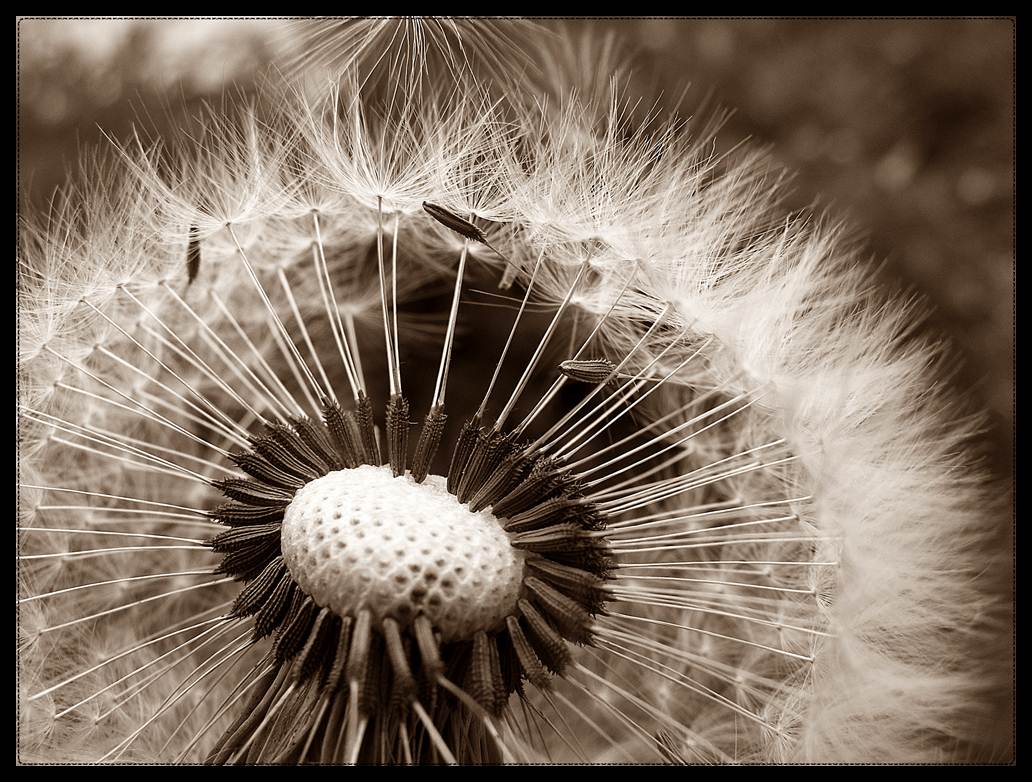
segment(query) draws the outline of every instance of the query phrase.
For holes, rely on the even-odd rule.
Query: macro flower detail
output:
[[[210,514],[231,529],[212,538],[211,549],[225,555],[217,570],[247,584],[233,605],[232,616],[254,616],[254,638],[275,635],[271,661],[243,714],[212,751],[213,762],[240,760],[304,761],[316,740],[318,762],[385,762],[398,759],[394,749],[364,738],[369,719],[377,719],[380,732],[400,736],[402,758],[453,762],[472,759],[452,751],[441,735],[456,736],[472,716],[499,716],[523,677],[547,687],[546,667],[560,674],[569,662],[566,643],[590,640],[591,615],[601,609],[610,560],[604,538],[589,534],[602,526],[600,513],[574,489],[574,481],[544,463],[533,446],[516,450],[505,436],[467,426],[452,458],[448,479],[421,473],[407,481],[405,441],[387,434],[388,466],[383,466],[374,432],[364,438],[360,421],[328,398],[323,402],[323,424],[299,417],[251,439],[251,449],[230,456],[251,478],[222,480],[217,486],[231,500]],[[387,426],[397,426],[391,410],[408,408],[394,396],[386,411]],[[418,737],[424,729],[430,740],[422,751],[402,736]],[[417,692],[429,692],[434,718],[417,699]],[[448,687],[460,700],[436,698],[437,686]],[[246,751],[264,741],[261,753]],[[501,759],[491,753],[476,760]]]
[[[498,97],[510,88],[506,50],[476,49],[493,84],[473,79],[465,55],[475,24],[366,22],[317,28],[320,54],[341,69],[331,88],[275,87],[275,105],[213,109],[180,139],[161,144],[140,134],[92,167],[43,214],[26,217],[20,240],[20,747],[39,760],[232,764],[754,762],[933,759],[970,740],[985,699],[970,647],[995,634],[976,552],[985,532],[968,522],[982,495],[964,444],[978,424],[929,379],[942,349],[911,334],[917,308],[880,293],[838,231],[779,211],[779,178],[756,153],[714,156],[711,127],[641,113],[614,85]],[[550,42],[542,70],[555,76],[596,55],[589,42]],[[430,36],[444,64],[413,56],[409,37]],[[341,65],[333,40],[357,28]]]

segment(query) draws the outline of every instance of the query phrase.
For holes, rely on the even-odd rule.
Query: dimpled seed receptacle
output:
[[[303,486],[296,494],[283,515],[281,546],[285,564],[301,588],[320,606],[329,608],[341,616],[353,616],[366,607],[377,621],[389,616],[405,625],[421,612],[432,621],[445,641],[469,639],[478,631],[497,629],[515,609],[523,577],[524,553],[512,547],[508,537],[490,510],[473,513],[446,490],[444,477],[430,476],[420,485],[407,476],[394,477],[389,467],[365,466],[332,472]]]

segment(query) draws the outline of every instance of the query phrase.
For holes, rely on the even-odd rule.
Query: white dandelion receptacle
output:
[[[21,752],[36,759],[244,763],[756,762],[938,759],[969,740],[984,695],[978,669],[953,664],[992,631],[984,622],[987,597],[974,576],[985,531],[970,522],[981,479],[962,448],[975,426],[930,378],[939,348],[909,337],[915,310],[872,292],[870,276],[831,229],[779,216],[773,181],[753,153],[714,160],[704,130],[676,121],[632,125],[612,86],[554,101],[498,97],[452,65],[448,84],[368,81],[349,71],[322,99],[285,97],[275,117],[218,113],[182,147],[127,146],[40,219],[26,219],[20,243]],[[387,58],[389,73],[412,76],[408,59]],[[561,73],[568,54],[559,49],[548,72]]]

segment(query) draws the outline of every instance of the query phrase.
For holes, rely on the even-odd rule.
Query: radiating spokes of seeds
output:
[[[299,489],[330,473],[387,463],[395,478],[427,482],[447,424],[447,394],[472,254],[490,240],[473,222],[436,205],[424,205],[430,217],[461,236],[440,354],[404,382],[432,384],[423,426],[410,459],[409,410],[402,382],[399,283],[403,214],[385,212],[379,201],[373,241],[388,392],[380,429],[365,376],[354,314],[342,308],[328,258],[327,217],[316,211],[307,217],[313,241],[304,266],[315,283],[314,308],[301,295],[297,267],[260,263],[232,225],[226,230],[258,308],[244,309],[242,293],[183,291],[162,280],[159,293],[120,285],[120,301],[139,318],[133,327],[85,299],[81,305],[110,326],[112,337],[84,359],[51,344],[43,349],[71,370],[54,387],[129,426],[23,405],[22,420],[46,429],[59,449],[187,488],[181,504],[102,489],[23,483],[25,490],[78,494],[75,502],[40,501],[21,530],[21,561],[32,566],[162,552],[181,554],[190,565],[70,582],[67,573],[20,598],[20,604],[46,606],[107,595],[107,602],[39,629],[40,638],[210,590],[220,602],[230,581],[240,584],[234,601],[149,633],[141,640],[30,695],[57,699],[59,720],[99,702],[103,720],[134,702],[158,705],[102,758],[117,761],[153,732],[179,760],[206,758],[212,762],[524,762],[568,756],[593,761],[602,746],[615,760],[734,760],[734,747],[718,745],[692,727],[691,709],[717,709],[746,732],[778,734],[762,706],[789,699],[826,632],[816,609],[823,570],[836,566],[835,540],[806,524],[807,493],[783,491],[780,476],[798,461],[786,441],[770,436],[742,441],[768,389],[747,387],[738,376],[695,391],[688,380],[716,346],[681,321],[672,303],[633,317],[624,297],[643,283],[634,264],[591,311],[579,303],[592,279],[592,253],[585,250],[511,389],[499,383],[514,340],[525,338],[547,255],[505,260],[505,276],[523,279],[523,292],[503,347],[482,379],[485,388],[452,453],[445,487],[473,512],[490,509],[527,562],[520,600],[501,625],[452,642],[424,615],[374,618],[368,608],[341,615],[304,594],[284,564],[279,539],[285,510]],[[546,390],[514,416],[535,379],[547,381]],[[108,664],[132,658],[130,672],[104,681]],[[603,337],[618,319],[625,337],[617,350]],[[582,392],[545,423],[572,383]],[[226,530],[211,538],[191,530]],[[87,678],[93,689],[70,688]]]

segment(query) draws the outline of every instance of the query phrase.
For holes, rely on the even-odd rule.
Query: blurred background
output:
[[[953,338],[965,357],[956,382],[993,413],[990,458],[1001,475],[1011,474],[1014,415],[1014,288],[1015,22],[1011,20],[933,20],[643,19],[561,22],[566,27],[593,26],[640,52],[637,67],[668,97],[687,93],[686,106],[702,103],[734,111],[721,133],[727,147],[746,138],[768,147],[776,161],[796,174],[789,206],[812,206],[844,219],[858,230],[872,257],[898,285],[919,289],[937,308],[933,326]],[[139,120],[158,131],[190,113],[203,98],[218,94],[228,83],[249,92],[258,73],[284,54],[283,22],[251,19],[161,20],[32,18],[17,20],[19,198],[43,204],[82,152],[101,139],[101,130],[122,139]]]

